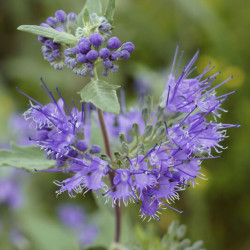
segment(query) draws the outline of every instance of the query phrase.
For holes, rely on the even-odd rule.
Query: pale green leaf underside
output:
[[[77,38],[71,34],[64,32],[60,32],[50,27],[48,28],[40,26],[34,25],[22,25],[18,27],[18,30],[28,32],[36,35],[45,37],[53,39],[53,41],[58,43],[73,44],[77,43]]]
[[[6,166],[18,168],[23,169],[27,171],[34,171],[34,169],[43,170],[49,169],[50,168],[54,166],[55,162],[54,160],[47,160],[44,153],[45,152],[34,146],[24,146],[26,147],[15,145],[17,144],[12,143],[12,150],[1,149],[0,152],[0,166]]]
[[[110,23],[111,21],[112,23],[114,14],[115,8],[115,0],[109,0],[105,13],[105,16]]]
[[[97,81],[92,81],[87,84],[79,93],[83,102],[89,102],[93,104],[98,108],[106,112],[112,113],[119,114],[120,110],[120,106],[116,93],[116,89],[117,89],[121,86],[115,86],[101,80],[95,80]]]
[[[102,15],[102,5],[101,0],[87,0],[85,6],[86,7],[87,7],[90,13],[95,13],[100,16]]]

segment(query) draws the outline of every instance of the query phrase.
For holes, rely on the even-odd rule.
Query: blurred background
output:
[[[223,145],[229,147],[223,153],[221,158],[203,162],[204,173],[208,179],[182,193],[181,200],[176,202],[176,207],[185,211],[182,216],[171,210],[164,211],[159,222],[142,222],[138,215],[139,208],[135,205],[123,209],[126,221],[132,219],[123,235],[123,242],[128,242],[130,227],[138,225],[160,236],[164,234],[169,224],[176,219],[188,226],[188,236],[193,240],[203,239],[205,249],[214,250],[250,250],[250,197],[249,193],[250,187],[249,146],[250,135],[248,123],[250,122],[250,88],[249,81],[250,35],[249,31],[250,21],[250,0],[244,0],[169,0],[129,0],[123,1],[117,0],[113,36],[118,36],[122,42],[132,41],[137,48],[129,61],[119,62],[120,70],[108,78],[111,83],[122,85],[126,91],[128,106],[135,101],[138,86],[148,86],[158,97],[164,88],[177,43],[184,52],[183,63],[188,61],[195,52],[200,48],[200,55],[196,63],[197,67],[195,74],[201,73],[209,61],[217,67],[212,73],[221,70],[221,74],[217,78],[217,84],[233,74],[234,78],[217,91],[221,94],[237,89],[237,93],[229,97],[223,108],[230,111],[222,115],[222,123],[240,123],[242,127],[228,130],[228,138]],[[112,238],[112,230],[103,233],[104,229],[112,224],[112,215],[107,211],[107,216],[98,212],[98,205],[90,193],[83,198],[80,194],[74,200],[64,194],[56,198],[55,193],[56,187],[52,182],[56,179],[62,180],[65,176],[53,173],[31,174],[15,171],[8,173],[1,168],[0,179],[9,178],[13,185],[9,189],[17,195],[14,206],[9,202],[1,203],[1,189],[0,193],[0,249],[78,249],[78,241],[83,240],[83,246],[89,244],[88,239],[93,238],[98,243],[109,242]],[[17,27],[22,24],[33,24],[38,25],[57,10],[62,8],[67,13],[73,11],[77,13],[81,11],[84,1],[50,0],[9,0],[0,2],[0,142],[6,148],[10,140],[18,140],[20,133],[26,128],[13,126],[9,119],[15,114],[20,114],[26,110],[28,105],[27,99],[15,90],[16,86],[42,103],[48,102],[46,95],[41,92],[40,79],[41,75],[52,91],[57,85],[66,98],[79,101],[79,96],[75,93],[80,90],[86,80],[73,74],[69,70],[55,71],[43,58],[40,44],[35,36],[17,31]],[[68,209],[82,210],[85,228],[81,228],[82,235],[78,235],[62,218],[61,208]],[[92,232],[91,236],[83,239],[87,232]]]

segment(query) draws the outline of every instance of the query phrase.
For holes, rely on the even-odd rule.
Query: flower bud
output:
[[[151,125],[147,125],[145,129],[144,130],[143,134],[145,138],[151,135],[153,130],[153,126]]]
[[[58,21],[62,23],[64,23],[67,19],[67,15],[66,14],[63,10],[59,10],[55,12],[55,16]]]
[[[106,68],[111,68],[112,66],[112,62],[108,59],[107,59],[103,61],[103,66]]]
[[[78,54],[76,58],[79,63],[83,63],[82,64],[87,62],[86,55],[82,54]]]
[[[80,47],[76,46],[72,48],[71,51],[74,55],[75,54],[79,53],[79,48]]]
[[[130,53],[126,50],[122,50],[121,53],[121,58],[125,60],[129,58],[130,58]]]
[[[53,57],[56,58],[61,58],[62,57],[61,53],[59,49],[55,49],[57,50],[53,50],[52,53]]]
[[[77,20],[77,16],[74,12],[70,12],[68,15],[68,20],[72,23],[73,23]]]
[[[81,140],[77,142],[76,148],[81,151],[83,152],[87,150],[88,148],[88,144],[85,140]]]
[[[90,41],[87,39],[80,39],[78,43],[78,47],[80,52],[84,54],[88,53],[90,51],[91,47]]]
[[[102,48],[99,52],[99,54],[100,58],[105,59],[107,59],[110,55],[111,54],[109,49],[105,48]]]
[[[47,18],[46,22],[49,26],[53,28],[56,27],[57,23],[56,25],[56,19],[54,17],[51,17]]]
[[[95,61],[98,57],[98,52],[95,50],[90,50],[86,55],[86,59],[90,61]]]
[[[41,23],[40,26],[43,27],[49,28],[50,26],[46,23]]]
[[[101,46],[101,45],[103,41],[103,40],[102,36],[98,33],[94,33],[90,35],[89,38],[89,39],[93,46],[97,47]]]
[[[118,60],[121,56],[120,52],[116,51],[112,52],[112,53],[110,57],[110,59],[114,61]]]
[[[64,29],[60,27],[57,27],[54,29],[60,32],[65,32],[65,30]]]
[[[114,73],[117,71],[118,71],[119,67],[118,65],[113,65],[110,69],[111,72]]]
[[[72,53],[71,49],[68,49],[64,50],[64,55],[67,56],[71,56],[72,54]]]
[[[97,154],[101,152],[101,147],[97,145],[93,145],[91,148],[90,153],[95,154]]]
[[[116,37],[113,37],[109,39],[107,43],[107,47],[110,49],[115,50],[113,49],[118,49],[121,45],[121,44],[120,40]]]
[[[125,50],[126,50],[130,53],[134,51],[135,47],[133,43],[131,42],[126,42],[128,43],[124,43],[122,46],[122,49]]]

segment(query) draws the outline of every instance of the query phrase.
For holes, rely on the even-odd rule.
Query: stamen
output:
[[[169,208],[181,214],[183,214],[183,211],[178,210],[175,208],[161,201],[162,205],[163,204]]]
[[[18,87],[16,87],[16,90],[20,93],[25,96],[32,101],[41,107],[44,105],[41,104],[37,101],[23,92],[21,90],[20,91]]]
[[[176,62],[177,54],[178,56],[179,45],[177,45],[176,48],[174,57],[171,69],[170,74],[172,75],[173,74],[173,70]]]
[[[61,99],[62,99],[65,106],[68,112],[72,119],[73,121],[73,117],[69,108],[61,94],[57,86],[56,89]]]

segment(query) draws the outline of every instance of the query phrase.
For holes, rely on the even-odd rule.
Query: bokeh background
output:
[[[200,48],[196,73],[201,73],[209,61],[216,66],[215,70],[223,72],[215,80],[219,83],[233,74],[234,78],[218,90],[219,94],[237,89],[237,93],[229,97],[223,108],[230,111],[222,115],[223,123],[239,123],[243,127],[230,129],[228,133],[229,137],[223,145],[229,147],[223,153],[221,158],[204,162],[204,173],[208,179],[181,194],[181,198],[175,206],[185,212],[182,216],[169,209],[163,212],[160,222],[141,222],[136,205],[123,209],[127,221],[131,221],[123,236],[124,243],[129,239],[129,228],[140,225],[159,236],[165,233],[171,221],[177,219],[188,226],[188,236],[194,240],[202,239],[207,250],[250,250],[250,183],[249,148],[250,132],[249,128],[250,116],[250,62],[250,35],[249,31],[250,21],[250,0],[164,0],[117,0],[117,5],[114,24],[116,28],[113,33],[123,41],[131,41],[136,45],[136,50],[129,61],[119,62],[120,70],[109,78],[110,82],[123,85],[126,91],[128,105],[134,102],[136,97],[136,84],[140,83],[150,87],[157,97],[164,87],[177,43],[185,51],[183,64]],[[39,78],[42,76],[49,87],[54,90],[57,85],[68,99],[80,100],[77,94],[86,80],[74,75],[68,70],[56,71],[43,59],[39,43],[35,36],[17,31],[17,27],[22,24],[39,24],[54,14],[57,9],[63,9],[68,13],[72,11],[80,13],[84,0],[64,0],[9,0],[0,2],[0,143],[6,146],[10,140],[14,140],[22,128],[14,130],[9,121],[11,115],[24,112],[29,102],[15,90],[16,86],[45,104],[48,100],[41,91]],[[17,172],[15,179],[23,189],[24,205],[19,209],[12,209],[0,204],[0,249],[64,249],[65,245],[72,243],[75,247],[65,249],[78,249],[73,230],[68,233],[66,226],[63,230],[57,215],[58,207],[65,203],[83,205],[89,219],[98,224],[100,232],[110,225],[112,218],[98,213],[98,205],[90,193],[84,198],[80,195],[75,199],[71,199],[65,194],[56,198],[55,193],[56,187],[52,182],[56,179],[62,180],[64,176],[53,174],[25,174]],[[106,234],[99,233],[98,243],[111,240]],[[16,234],[12,232],[14,227]],[[62,240],[68,239],[67,243]]]

